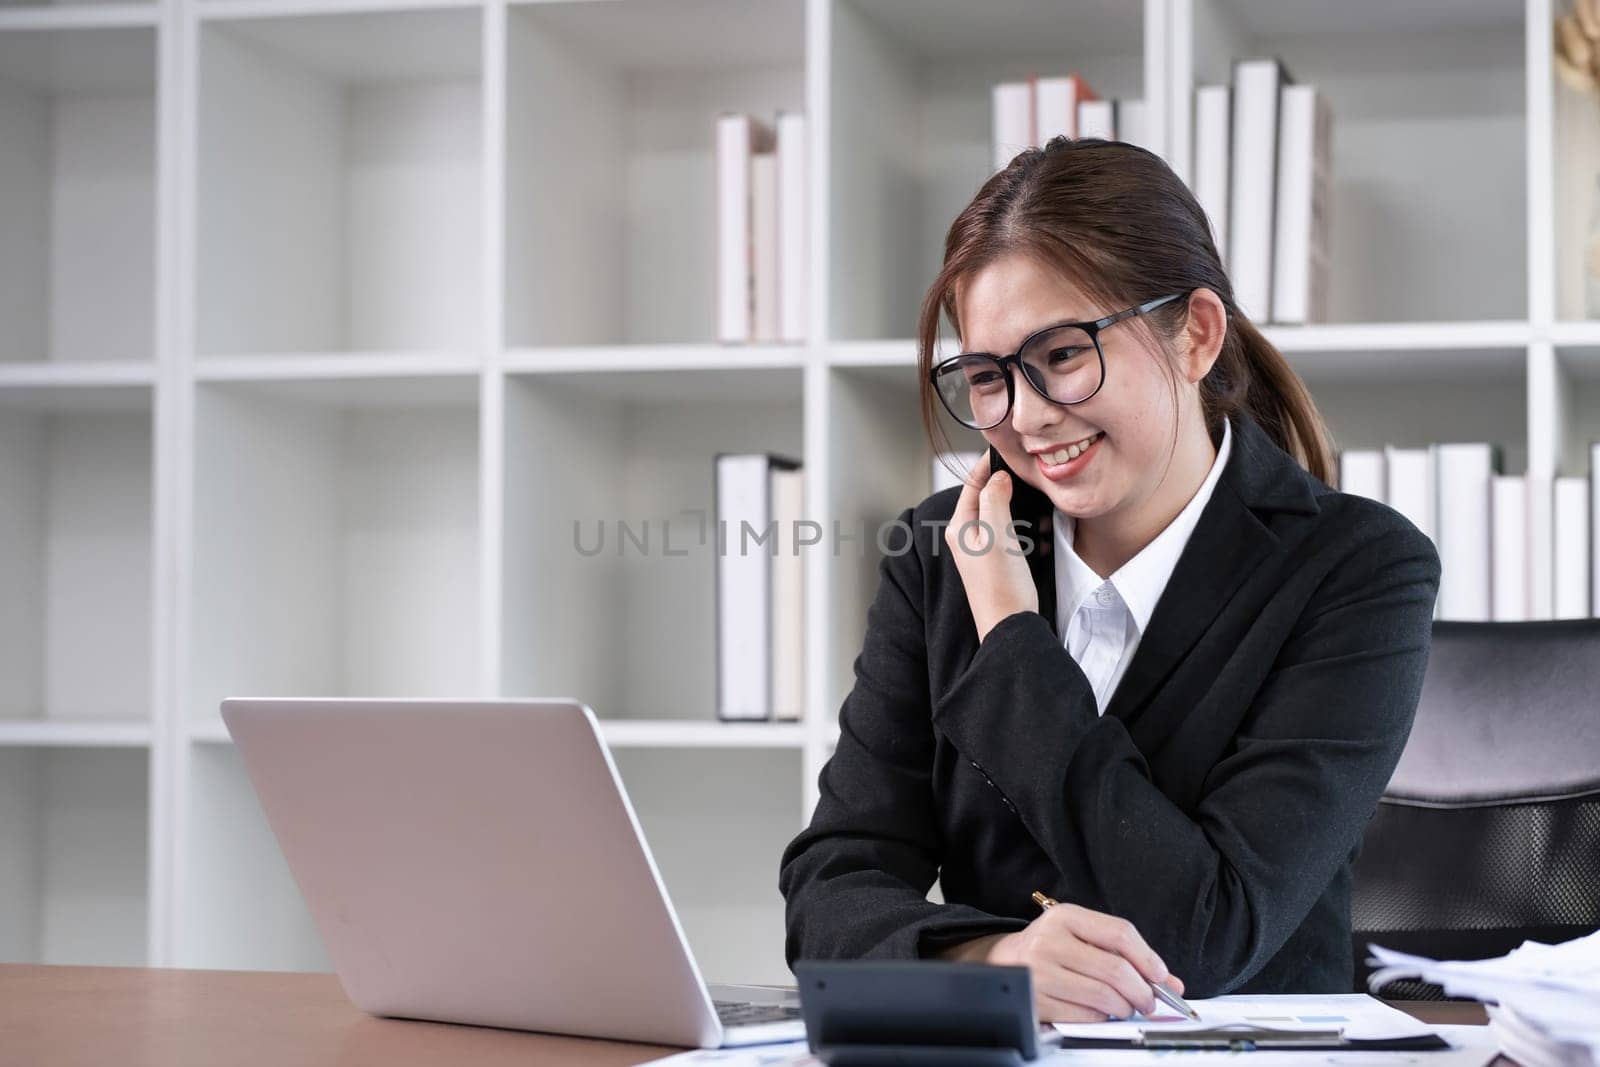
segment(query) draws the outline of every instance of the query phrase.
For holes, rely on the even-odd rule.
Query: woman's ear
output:
[[[1218,357],[1227,333],[1227,310],[1220,297],[1212,290],[1203,287],[1195,290],[1188,296],[1188,313],[1181,342],[1181,364],[1186,380],[1198,382],[1205,377]]]

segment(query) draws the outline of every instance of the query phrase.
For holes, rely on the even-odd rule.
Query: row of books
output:
[[[1435,617],[1448,620],[1507,621],[1582,618],[1600,615],[1600,567],[1594,565],[1598,547],[1592,534],[1600,530],[1600,443],[1591,446],[1590,475],[1549,477],[1503,474],[1503,450],[1494,442],[1434,444],[1428,447],[1343,451],[1339,464],[1340,489],[1384,502],[1406,516],[1434,540],[1441,559],[1441,583]]]
[[[1295,84],[1280,59],[1244,59],[1235,64],[1232,84],[1206,85],[1196,89],[1191,187],[1210,220],[1216,246],[1233,284],[1236,304],[1255,321],[1300,324],[1326,321],[1332,113],[1325,96],[1313,86]],[[1003,168],[1016,153],[1058,135],[1112,139],[1150,147],[1145,104],[1141,99],[1104,100],[1080,75],[1070,74],[999,83],[992,86],[992,144],[995,169]]]
[[[796,458],[770,453],[719,453],[715,458],[714,512],[717,531],[715,581],[718,718],[729,721],[798,721],[804,704],[804,566],[798,538],[804,495],[804,470]]]
[[[1002,170],[1017,153],[1031,147],[1042,147],[1050,138],[1061,135],[1074,139],[1094,137],[1148,146],[1145,102],[1139,98],[1116,99],[1102,98],[1080,75],[1073,73],[1060,76],[1030,76],[1024,80],[999,83],[991,86],[993,166]]]
[[[716,118],[715,146],[717,254],[716,315],[718,340],[724,344],[804,340],[807,300],[806,273],[806,119],[802,113],[779,110],[772,122],[751,114],[724,112]]]
[[[1600,442],[1591,447],[1590,475],[1543,478],[1502,473],[1504,451],[1495,443],[1449,443],[1420,448],[1387,447],[1377,450],[1344,450],[1339,457],[1339,489],[1383,502],[1403,514],[1434,541],[1441,557],[1441,583],[1435,614],[1440,620],[1519,621],[1600,616]],[[981,453],[962,451],[932,458],[931,483],[933,492],[962,483],[962,473],[974,467]]]
[[[1203,85],[1195,89],[1191,188],[1211,221],[1213,237],[1233,286],[1236,305],[1252,320],[1292,324],[1324,322],[1327,318],[1329,203],[1332,114],[1326,97],[1315,86],[1295,84],[1283,63],[1275,58],[1241,60],[1234,64],[1232,84]]]

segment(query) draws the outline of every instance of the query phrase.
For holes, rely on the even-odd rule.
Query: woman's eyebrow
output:
[[[1043,330],[1059,326],[1094,321],[1080,317],[1069,316],[1052,319],[1027,331],[1023,336],[1024,341]],[[991,349],[974,348],[969,350],[963,350],[957,353],[961,356],[982,355],[997,355],[995,351]],[[1009,352],[1016,352],[1016,347],[1005,350]]]

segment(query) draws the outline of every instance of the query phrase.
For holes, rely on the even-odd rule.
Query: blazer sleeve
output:
[[[1400,757],[1420,698],[1440,573],[1438,553],[1429,539],[1409,523],[1375,523],[1323,580],[1286,638],[1222,759],[1211,768],[1197,803],[1185,811],[1159,789],[1120,718],[1098,716],[1075,663],[1038,613],[1014,612],[991,629],[970,664],[933,711],[935,726],[988,774],[1059,870],[1083,872],[1105,909],[1130,920],[1194,996],[1224,995],[1247,981],[1278,952],[1353,852]]]
[[[869,607],[863,647],[854,662],[855,684],[840,708],[838,746],[819,774],[819,799],[810,823],[785,849],[780,862],[779,887],[786,901],[786,957],[791,969],[798,958],[918,958],[946,945],[987,934],[1025,928],[1025,921],[993,915],[968,905],[934,903],[926,898],[940,867],[940,842],[931,787],[934,751],[922,600],[921,562],[909,539],[903,551],[886,552],[879,565],[879,586]],[[912,530],[912,507],[900,512],[897,529]]]

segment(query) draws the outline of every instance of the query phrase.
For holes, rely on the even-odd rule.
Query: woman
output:
[[[1427,658],[1441,566],[1432,541],[1392,508],[1332,489],[1332,453],[1321,418],[1296,374],[1236,307],[1201,207],[1160,158],[1129,144],[1059,138],[1019,154],[956,219],[918,324],[925,427],[934,435],[936,403],[982,434],[1013,475],[980,461],[965,482],[901,511],[897,528],[911,534],[884,557],[835,752],[822,770],[814,817],[783,853],[779,885],[787,901],[787,958],[952,958],[1028,966],[1041,1021],[1094,1020],[1152,1008],[1151,980],[1193,997],[1238,992],[1342,992],[1351,990],[1350,862],[1411,729]],[[941,309],[956,327],[963,354],[932,365]],[[1041,912],[1035,890],[1061,902]],[[945,902],[926,899],[937,876]]]

